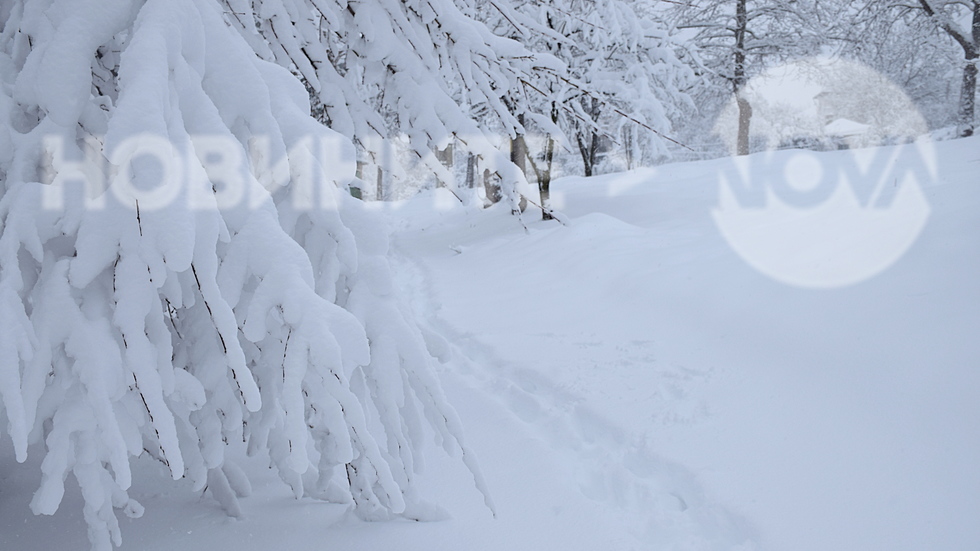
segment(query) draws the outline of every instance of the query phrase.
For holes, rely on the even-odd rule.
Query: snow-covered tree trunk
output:
[[[975,113],[978,66],[978,62],[980,62],[980,54],[975,54],[966,58],[963,74],[959,106],[959,125],[958,132],[961,137],[968,137],[974,135],[976,114]]]
[[[732,83],[736,99],[738,114],[738,120],[736,154],[740,156],[749,154],[749,142],[752,108],[750,103],[743,92],[747,80],[745,68],[746,60],[746,34],[748,30],[748,13],[746,7],[746,0],[737,0],[736,6],[734,34],[735,43],[733,55],[734,60]]]
[[[550,220],[554,219],[554,214],[551,208],[550,193],[550,187],[553,177],[554,157],[556,142],[554,137],[549,134],[546,138],[546,142],[540,165],[531,155],[528,155],[528,161],[535,175],[538,185],[540,204],[543,220]],[[558,118],[558,107],[553,103],[551,107],[550,119],[553,124],[557,124]]]
[[[589,177],[594,175],[597,156],[599,148],[599,133],[593,128],[579,129],[576,133],[575,137],[579,152],[583,162],[584,176]],[[582,100],[582,111],[594,125],[598,125],[602,111],[598,98],[594,97],[589,97]]]
[[[353,144],[311,118],[307,90],[287,68],[254,53],[291,47],[234,29],[241,21],[296,7],[294,3],[194,0],[21,0],[3,3],[0,37],[0,407],[0,432],[9,436],[19,462],[41,452],[42,482],[30,505],[36,514],[53,514],[59,507],[69,473],[81,487],[93,550],[105,551],[122,540],[114,509],[139,517],[143,508],[126,494],[132,483],[131,458],[147,454],[166,464],[174,479],[189,478],[197,491],[207,487],[232,515],[240,513],[236,497],[249,493],[248,482],[229,456],[227,442],[246,442],[249,453],[265,456],[295,494],[352,502],[362,518],[422,517],[414,476],[422,439],[434,432],[449,450],[458,449],[484,491],[473,457],[462,445],[460,425],[432,373],[432,351],[445,353],[437,337],[423,334],[393,285],[382,227],[345,190],[355,171]]]

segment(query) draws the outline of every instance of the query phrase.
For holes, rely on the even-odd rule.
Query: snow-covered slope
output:
[[[547,437],[558,417],[605,451],[608,471],[574,481],[584,493],[622,507],[657,534],[660,511],[627,495],[637,478],[612,475],[644,448],[650,470],[677,463],[706,498],[743,522],[759,548],[785,551],[828,550],[952,550],[980,548],[980,431],[980,238],[980,139],[938,143],[940,180],[924,189],[933,214],[916,243],[894,266],[865,283],[836,290],[807,290],[781,285],[750,269],[723,240],[709,216],[718,196],[716,175],[721,161],[668,165],[655,170],[590,179],[565,179],[556,186],[572,225],[532,224],[527,236],[519,226],[483,213],[469,213],[471,229],[460,231],[465,216],[448,212],[437,224],[409,222],[416,230],[402,233],[401,249],[425,267],[433,312],[464,350],[479,351],[496,399]]]
[[[373,206],[388,213],[395,239],[397,279],[423,321],[451,342],[452,358],[441,373],[448,396],[458,409],[498,507],[498,518],[492,518],[464,468],[434,447],[427,456],[428,499],[448,509],[452,519],[428,523],[395,522],[368,524],[352,519],[341,506],[294,500],[269,471],[243,503],[244,520],[228,520],[210,497],[195,498],[172,489],[161,466],[148,460],[137,463],[148,475],[129,493],[147,507],[144,519],[123,521],[124,549],[238,551],[278,549],[535,550],[768,550],[772,551],[959,550],[980,548],[980,338],[980,138],[939,143],[940,181],[924,190],[933,213],[918,240],[894,266],[864,283],[836,290],[803,290],[774,282],[746,265],[724,241],[710,216],[717,199],[717,161],[670,165],[632,173],[556,181],[554,196],[571,224],[527,222],[527,230],[503,208],[484,211],[455,206],[447,193],[431,192],[404,203]],[[85,550],[88,546],[76,494],[69,494],[55,517],[32,517],[28,508],[37,467],[17,465],[6,447],[0,446],[0,550]],[[266,467],[256,460],[245,467],[260,474]]]

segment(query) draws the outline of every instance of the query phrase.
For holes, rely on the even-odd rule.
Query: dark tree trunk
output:
[[[737,0],[735,26],[735,40],[733,86],[738,109],[738,125],[736,149],[736,155],[749,155],[749,149],[750,125],[752,113],[751,105],[743,95],[743,90],[746,84],[745,64],[746,60],[745,39],[747,31],[748,19],[746,0]]]
[[[543,220],[551,220],[553,217],[550,212],[550,186],[552,175],[552,169],[555,143],[553,138],[549,135],[545,153],[545,161],[546,169],[538,175],[538,180],[539,194],[541,203]]]
[[[978,69],[977,65],[978,59],[976,55],[972,59],[967,57],[967,63],[964,69],[960,99],[959,116],[959,126],[958,130],[961,137],[968,137],[974,135],[976,93]]]
[[[583,162],[584,174],[587,177],[592,176],[592,165],[591,165],[588,153],[588,148],[581,133],[576,135],[577,145]]]
[[[476,156],[472,154],[468,154],[467,159],[466,182],[466,187],[470,189],[476,187]]]
[[[964,70],[960,101],[960,126],[959,131],[961,137],[968,137],[974,135],[976,94],[978,69],[977,65],[980,61],[980,0],[974,0],[970,34],[961,44],[964,50],[966,64]]]
[[[625,127],[623,134],[623,144],[627,170],[632,170],[634,167],[634,154],[635,140],[633,127]]]
[[[544,157],[545,165],[545,170],[538,174],[539,192],[542,210],[542,220],[551,220],[554,218],[551,213],[550,206],[550,185],[552,178],[552,173],[554,157],[555,141],[549,134]],[[558,123],[558,111],[557,104],[552,103],[551,116],[552,123]]]
[[[483,180],[486,197],[490,204],[497,204],[502,198],[501,190],[499,184],[494,179],[489,170],[485,169],[483,173]]]
[[[452,174],[454,170],[454,147],[452,143],[449,143],[445,149],[435,151],[435,158],[448,169]],[[445,187],[448,183],[437,180],[437,187]]]
[[[540,167],[528,153],[527,158],[535,174],[538,183],[539,197],[543,220],[550,220],[554,218],[551,213],[550,204],[550,185],[552,178],[555,142],[551,135],[547,135],[546,146],[543,157],[544,166]],[[557,105],[552,102],[551,120],[557,124],[558,116]]]
[[[576,139],[580,154],[583,161],[584,175],[589,177],[594,175],[596,156],[599,141],[597,133],[591,132],[587,140],[583,140],[583,134],[577,134]]]
[[[749,102],[741,97],[737,97],[738,117],[737,144],[737,155],[741,156],[748,155],[750,151],[750,133],[749,135],[752,112],[752,108]]]
[[[589,156],[590,176],[595,174],[595,168],[597,155],[599,144],[599,137],[596,132],[592,132],[590,138],[589,150],[588,152]]]
[[[361,185],[365,185],[368,183],[364,178],[364,168],[366,163],[358,159],[355,164],[355,178],[361,182]],[[378,196],[377,200],[381,200]],[[363,193],[361,197],[363,199]]]
[[[527,154],[527,147],[525,139],[523,135],[518,135],[510,141],[510,159],[526,176],[526,165],[525,161]],[[523,115],[518,118],[523,120]]]
[[[524,134],[519,134],[511,140],[510,147],[510,161],[515,164],[526,177],[527,173],[525,159],[528,153]],[[522,195],[519,206],[521,212],[525,211],[527,207],[527,200]],[[524,123],[524,114],[519,114],[517,118],[523,128]]]
[[[587,139],[584,132],[578,132],[576,135],[576,140],[583,162],[584,172],[585,176],[593,176],[599,144],[599,138],[598,133],[594,130],[589,130]],[[587,103],[584,99],[583,102],[586,112],[596,125],[602,110],[598,99],[592,96]]]

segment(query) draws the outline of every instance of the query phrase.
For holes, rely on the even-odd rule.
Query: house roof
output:
[[[826,135],[833,136],[844,137],[862,135],[868,132],[870,126],[865,124],[859,123],[855,121],[843,118],[838,118],[828,124],[823,128]]]

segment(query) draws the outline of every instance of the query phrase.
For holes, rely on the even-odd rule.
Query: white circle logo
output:
[[[930,209],[921,186],[936,180],[937,166],[933,145],[922,136],[927,132],[926,123],[902,90],[871,69],[853,62],[820,58],[800,61],[771,70],[747,82],[739,96],[751,106],[749,138],[754,154],[729,158],[719,172],[720,196],[713,217],[726,240],[747,263],[766,275],[787,284],[811,288],[832,288],[855,284],[879,274],[900,258],[913,244],[928,219]],[[738,106],[734,98],[714,128],[733,152],[737,149]]]

